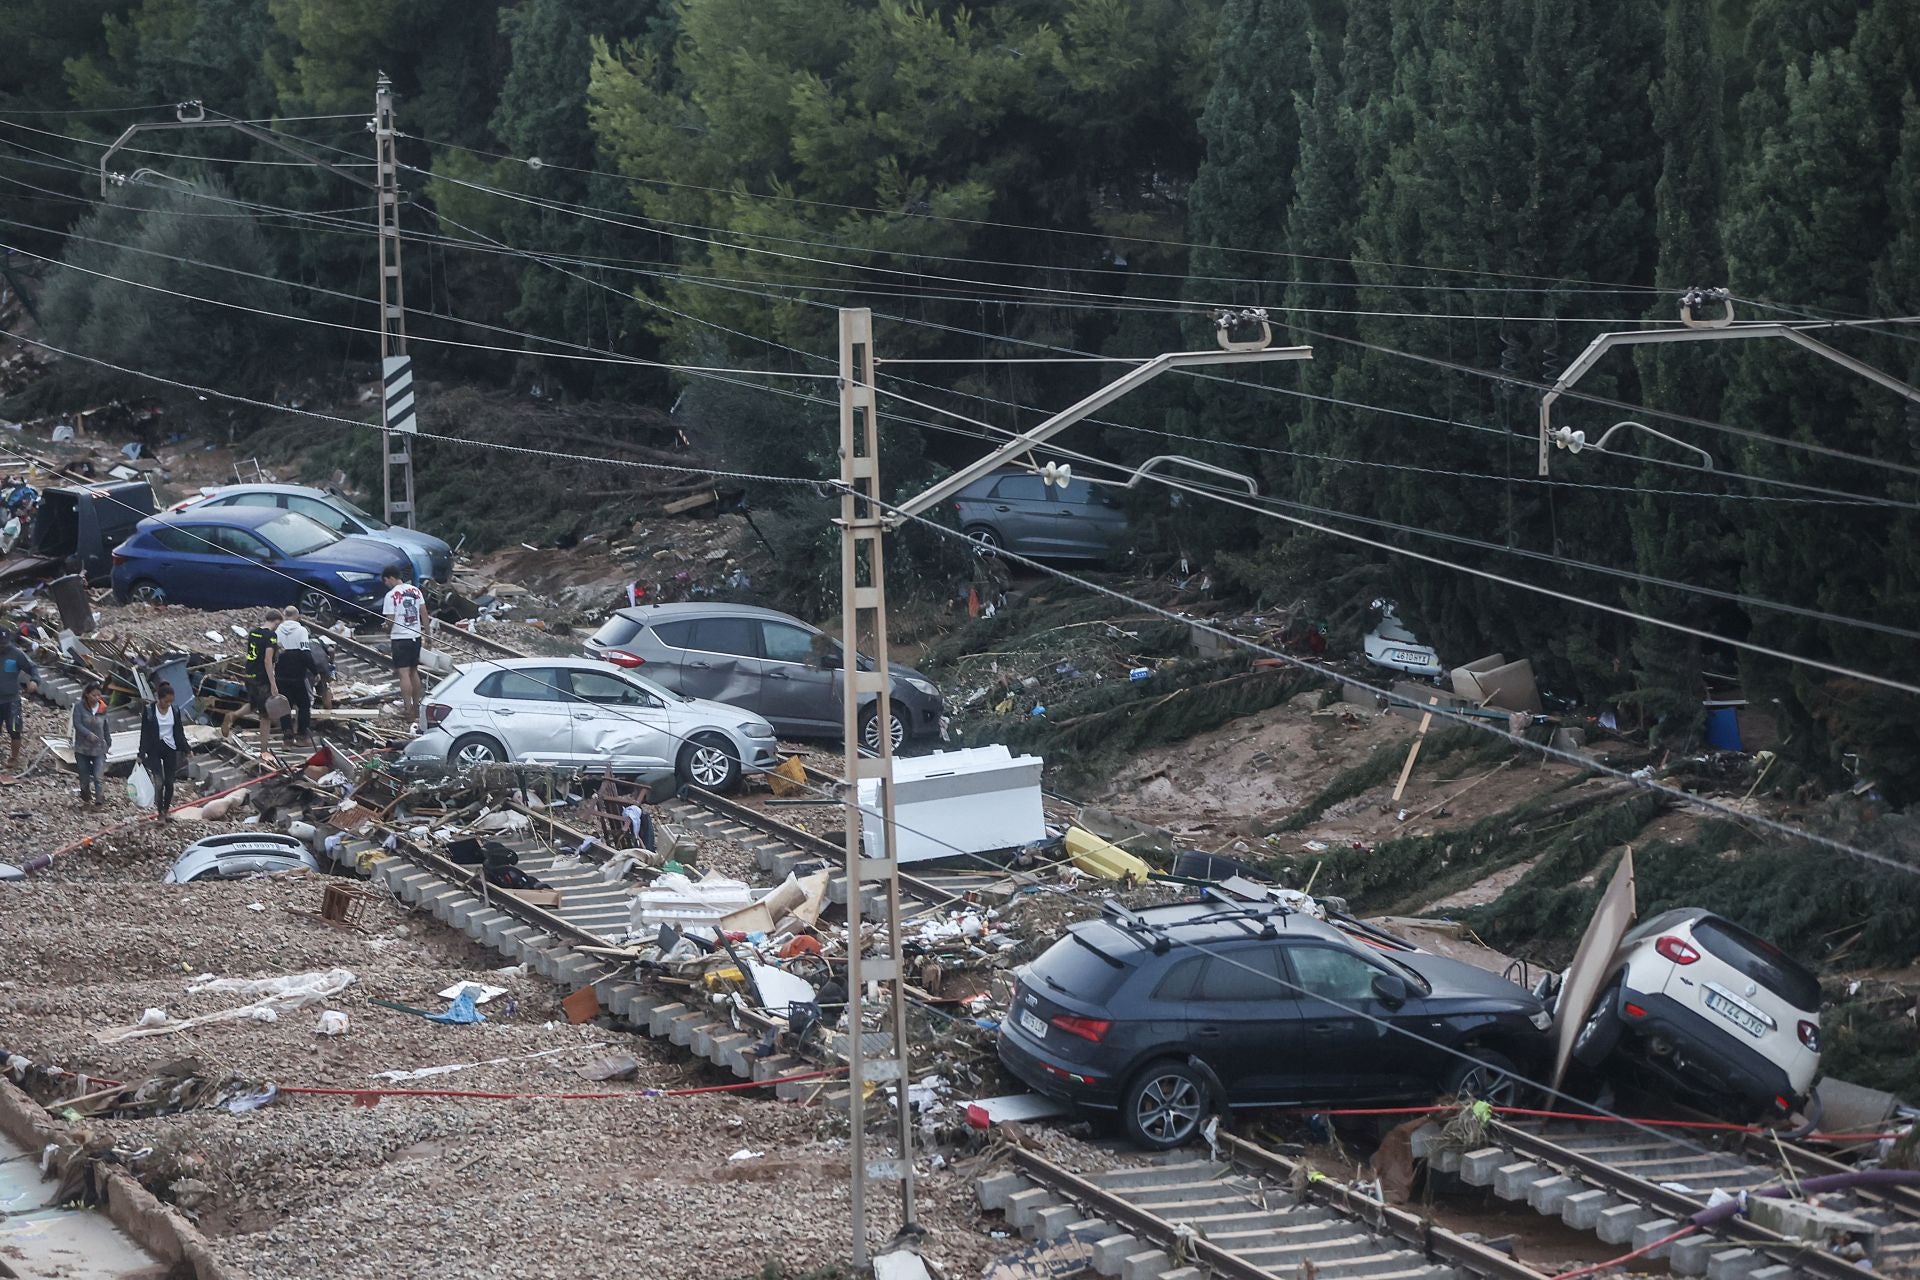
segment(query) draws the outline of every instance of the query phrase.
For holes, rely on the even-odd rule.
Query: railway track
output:
[[[1151,1165],[1078,1175],[1028,1150],[1013,1149],[1010,1169],[981,1178],[977,1190],[983,1208],[1004,1212],[1007,1222],[1035,1241],[1072,1242],[1092,1270],[1122,1280],[1296,1280],[1303,1276],[1335,1280],[1540,1280],[1540,1274],[1506,1255],[1403,1210],[1385,1206],[1329,1179],[1309,1178],[1297,1163],[1244,1140],[1222,1135],[1213,1157],[1167,1156]]]
[[[1596,1235],[1604,1242],[1637,1250],[1682,1230],[1718,1190],[1730,1196],[1851,1170],[1827,1157],[1804,1149],[1748,1147],[1701,1151],[1695,1140],[1589,1123],[1552,1121],[1516,1124],[1489,1122],[1481,1147],[1463,1151],[1443,1141],[1440,1125],[1427,1125],[1413,1135],[1413,1151],[1435,1171],[1457,1175],[1462,1181]],[[1833,1280],[1860,1275],[1856,1262],[1783,1236],[1745,1217],[1738,1217],[1650,1249],[1644,1258],[1664,1261],[1673,1274],[1723,1280],[1789,1280],[1798,1275]],[[1821,1198],[1822,1205],[1871,1224],[1879,1236],[1873,1264],[1880,1272],[1920,1270],[1920,1195],[1908,1187],[1827,1192]]]

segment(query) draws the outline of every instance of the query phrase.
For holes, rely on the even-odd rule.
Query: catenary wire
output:
[[[1568,568],[1609,575],[1677,591],[1729,600],[1753,607],[1801,615],[1837,625],[1852,626],[1919,640],[1920,632],[1889,625],[1723,591],[1546,553],[1271,497],[1264,501],[1293,509],[1531,559]],[[1519,580],[1299,520],[1306,527],[1398,554],[1402,554],[1573,603],[1613,613],[1653,625],[1685,631],[1700,639],[1752,650],[1769,656],[1920,695],[1919,687],[1717,635]],[[1154,472],[1143,477],[1171,488],[1282,520],[1296,519],[1247,500],[1247,495],[1201,481],[1181,480]],[[1017,432],[881,388],[879,394],[1013,438]],[[1046,442],[1033,447],[1077,461],[1129,473],[1134,469]]]
[[[22,256],[126,286],[143,289],[186,300],[272,318],[369,335],[380,331],[342,322],[263,309],[236,302],[197,295],[80,266],[14,246],[3,246]],[[535,352],[546,358],[627,364],[690,374],[722,373],[739,377],[764,377],[835,381],[835,375],[707,366],[678,365],[618,354],[592,355],[567,352]],[[369,302],[337,291],[251,272],[155,253],[159,257],[234,273],[252,279],[309,289],[359,302]],[[521,349],[415,334],[409,340],[454,347],[517,355],[530,354]],[[0,218],[0,225],[26,227],[77,240],[146,253],[151,251]],[[410,312],[463,324],[467,322],[409,308]]]
[[[1184,369],[1175,371],[1198,380],[1359,409],[1378,414],[1493,435],[1534,444],[1536,437],[1455,418],[1445,418],[1406,410],[1370,405],[1267,383],[1230,378],[1200,369]],[[1715,470],[1711,475],[1851,502],[1920,510],[1920,504],[1737,471]],[[943,331],[1007,345],[1079,355],[1090,353],[1044,341],[998,334],[951,323],[876,311],[876,318]],[[1701,475],[1699,466],[1648,455],[1618,455],[1603,455]],[[952,391],[948,393],[986,399],[976,393]],[[1215,441],[1221,447],[1239,447],[1224,441]],[[1103,420],[1088,418],[1089,423],[1099,423]]]
[[[1580,754],[1533,742],[1520,735],[1437,705],[1434,714],[1511,742],[1528,750],[1627,782],[1680,803],[1697,805],[1721,815],[1913,874],[1920,874],[1918,867],[1674,788],[1650,778],[1640,778]],[[1219,629],[1023,556],[1003,551],[1004,557],[1058,579],[1145,610],[1164,619],[1190,625],[1230,643],[1391,700],[1392,691]],[[844,487],[836,480],[687,467],[483,441],[421,432],[419,437],[521,455],[631,469],[837,489]],[[367,431],[380,431],[379,425],[277,404],[209,387],[199,386],[58,348],[37,339],[0,331],[5,337],[136,378],[269,411],[306,417]],[[943,536],[973,545],[965,534],[922,516],[909,515],[884,499],[856,495],[896,518],[931,528]]]
[[[1388,285],[1384,288],[1555,293],[1566,291],[1566,285],[1596,286],[1599,291],[1627,293],[1665,293],[1653,286],[1525,274],[1245,248],[1156,237],[1125,235],[932,214],[904,214],[896,210],[724,188],[544,163],[544,167],[650,185],[695,190],[736,198],[740,197],[902,217],[1111,242],[1132,243],[1257,257],[1504,279],[1555,282],[1545,286],[1499,290],[1491,286],[1433,285]],[[465,151],[491,158],[527,163],[522,157],[404,134],[429,146]]]
[[[1370,412],[1502,435],[1514,435],[1499,428],[1482,426],[1457,419],[1445,419],[1402,410],[1370,405],[1262,383],[1244,382],[1194,370],[1186,370],[1187,375],[1206,380],[1251,387],[1261,391],[1277,393],[1356,408]],[[569,260],[560,255],[535,254],[498,241],[483,246],[456,237],[433,237],[435,243],[509,254],[524,257],[598,288],[606,289],[630,300],[634,296],[600,282],[564,270],[557,263]],[[1868,497],[1823,487],[1806,485],[1773,477],[1758,476],[1737,472],[1719,472],[1754,483],[1829,496],[1837,501],[1920,509],[1920,504],[1902,502],[1893,499]],[[908,317],[888,316],[889,319],[975,336],[985,339],[1053,350],[1071,351],[1071,348],[1061,348],[1024,339],[1003,337],[976,330]],[[730,288],[723,282],[688,277],[667,273],[642,271],[637,273],[659,279],[680,279],[687,283],[699,284],[769,298],[779,298],[763,289],[741,288]],[[1692,490],[1640,490],[1651,492],[1667,492],[1675,494],[1689,494],[1700,493],[1705,496],[1763,500],[1761,495],[1744,495],[1709,493]],[[1640,461],[1677,468],[1691,472],[1699,469],[1690,465],[1656,457],[1633,455]],[[769,341],[750,335],[673,311],[674,315],[700,323],[720,328],[725,332],[764,343]],[[294,217],[312,217],[293,210],[275,210],[270,206],[247,205],[238,201],[226,201],[230,203],[280,213]],[[1516,479],[1538,483],[1561,484],[1578,487],[1575,483],[1554,481],[1549,478],[1525,477]],[[768,343],[773,346],[791,353],[802,354],[812,359],[825,359],[808,353],[801,353],[786,344]],[[356,234],[369,234],[371,228],[350,225],[344,229]],[[1116,423],[1104,423],[1130,430],[1147,430]],[[824,308],[830,305],[805,299],[797,299]],[[581,265],[589,265],[594,260],[576,259]],[[193,193],[209,199],[222,199],[198,192]],[[640,299],[648,304],[660,306],[651,299]],[[549,339],[537,339],[543,341],[556,341]],[[478,322],[459,321],[470,324]],[[1097,424],[1102,420],[1092,419]],[[1087,353],[1074,353],[1083,356]],[[783,287],[776,284],[771,287]]]

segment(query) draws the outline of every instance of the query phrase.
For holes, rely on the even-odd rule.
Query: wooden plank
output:
[[[1434,716],[1432,708],[1437,705],[1438,697],[1428,699],[1428,709],[1423,715],[1391,797],[1392,802],[1396,803],[1401,799]]]
[[[669,515],[677,515],[716,502],[718,498],[717,492],[710,490],[663,504],[662,512]]]

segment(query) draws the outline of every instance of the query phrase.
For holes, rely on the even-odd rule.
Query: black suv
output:
[[[1228,1107],[1376,1104],[1462,1093],[1506,1103],[1550,1064],[1549,1017],[1540,999],[1500,976],[1431,953],[1377,949],[1316,918],[1275,906],[1208,900],[1131,911],[1111,904],[1101,918],[1070,925],[1069,935],[1017,972],[1013,999],[998,1036],[999,1057],[1010,1071],[1038,1092],[1096,1111],[1117,1111],[1128,1136],[1143,1148],[1166,1149],[1191,1141],[1212,1111]]]

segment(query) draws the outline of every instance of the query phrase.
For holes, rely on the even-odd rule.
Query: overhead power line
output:
[[[1918,867],[1762,816],[1750,814],[1713,799],[1697,796],[1648,778],[1637,777],[1581,755],[1531,741],[1519,734],[1437,706],[1434,715],[1507,740],[1520,748],[1625,781],[1641,789],[1791,837],[1911,874],[1920,874]],[[422,437],[458,445],[525,456],[659,472],[685,474],[838,490],[838,480],[686,467],[515,445],[421,432]],[[1219,629],[1016,554],[1003,552],[1009,559],[1170,620],[1199,628],[1229,643],[1279,659],[1287,665],[1342,682],[1387,699],[1392,693],[1340,672]],[[0,331],[0,335],[53,353],[161,385],[272,412],[309,418],[367,431],[379,431],[379,425],[300,408],[276,404],[206,386],[195,385],[71,351],[22,335]],[[892,503],[867,497],[897,517],[930,528],[946,537],[966,541],[965,535],[922,516],[905,516]]]
[[[1148,472],[1144,478],[1170,488],[1341,538],[1580,606],[1626,617],[1642,623],[1682,632],[1695,637],[1920,696],[1920,687],[1716,634],[1605,603],[1328,527],[1250,501],[1244,493],[1211,484]],[[1755,607],[1802,615],[1838,625],[1854,626],[1920,640],[1920,632],[1728,592],[1550,554],[1269,497],[1263,501],[1326,516],[1522,557],[1573,569],[1619,577],[1682,592],[1720,598]],[[1018,433],[881,388],[881,394],[1009,437]],[[1132,467],[1108,462],[1050,441],[1035,448],[1130,475]]]

